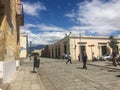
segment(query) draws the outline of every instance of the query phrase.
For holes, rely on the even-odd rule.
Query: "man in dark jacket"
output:
[[[87,55],[85,51],[84,51],[82,55],[83,67],[83,69],[87,69],[86,62],[87,64]]]
[[[115,48],[112,53],[113,61],[113,65],[116,66],[117,66],[116,61],[117,54],[117,50]]]

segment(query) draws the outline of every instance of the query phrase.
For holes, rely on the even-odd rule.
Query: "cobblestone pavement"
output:
[[[22,65],[21,65],[19,70],[17,71],[16,72],[13,76],[12,78],[11,76],[10,85],[10,90],[44,90],[44,86],[43,88],[42,83],[40,79],[38,74],[36,73],[32,73],[33,69],[33,60],[29,60],[27,61],[22,63]]]
[[[88,65],[88,70],[82,69],[82,62],[80,62],[74,61],[73,64],[67,63],[69,64],[64,63],[67,61],[63,60],[53,59],[45,58],[41,58],[41,62],[40,67],[38,70],[40,77],[46,89],[47,90],[120,90],[120,70],[113,69],[101,67],[94,66],[92,65]]]

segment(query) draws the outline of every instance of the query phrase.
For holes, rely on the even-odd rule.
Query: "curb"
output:
[[[46,90],[46,89],[40,77],[38,70],[36,68],[37,74],[37,78],[38,78],[41,90]]]

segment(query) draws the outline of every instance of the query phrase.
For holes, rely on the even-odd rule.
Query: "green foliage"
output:
[[[48,44],[47,46],[46,44],[45,49],[48,50],[49,48]]]
[[[38,52],[35,52],[31,53],[31,56],[39,56],[39,53]]]
[[[110,39],[109,46],[113,49],[117,48],[117,44],[120,43],[116,41],[118,40],[113,37],[115,36],[110,36],[109,39]]]

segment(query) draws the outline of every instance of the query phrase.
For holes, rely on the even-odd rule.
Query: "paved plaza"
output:
[[[18,70],[16,72],[11,78],[10,83],[10,90],[119,90],[120,88],[120,66],[114,67],[111,62],[107,61],[100,61],[92,62],[88,62],[88,69],[82,69],[82,62],[74,61],[73,60],[73,64],[67,63],[69,64],[66,64],[66,60],[58,59],[40,58],[40,68],[37,68],[37,73],[32,73],[33,69],[33,60],[26,59],[22,64]],[[8,88],[7,90],[9,90]]]
[[[73,60],[73,64],[68,63],[68,64],[65,63],[66,61],[67,60],[57,59],[41,58],[41,62],[40,67],[38,70],[38,73],[46,90],[120,90],[120,70],[119,68],[120,66],[114,68],[111,63],[112,62],[108,62],[111,64],[105,66],[104,63],[107,63],[104,61],[98,62],[90,62],[89,61],[90,65],[88,65],[88,70],[82,69],[82,62],[74,61]],[[97,63],[101,64],[100,63],[104,65],[99,66],[98,67]],[[95,65],[94,65],[95,63],[97,64]],[[93,66],[92,64],[93,63]]]

